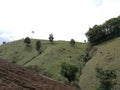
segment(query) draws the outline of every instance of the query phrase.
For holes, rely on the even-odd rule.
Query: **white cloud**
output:
[[[94,0],[96,6],[98,6],[102,5],[103,1],[104,0]]]

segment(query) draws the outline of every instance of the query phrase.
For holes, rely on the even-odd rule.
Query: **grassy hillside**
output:
[[[26,43],[25,45],[24,40],[20,40],[8,43],[0,46],[0,58],[2,58],[8,60],[10,62],[17,63],[15,64],[21,65],[27,67],[31,67],[35,66],[39,72],[39,73],[53,78],[60,81],[66,81],[65,78],[62,77],[59,72],[60,72],[60,66],[61,62],[66,61],[66,62],[74,64],[78,66],[78,68],[80,68],[82,64],[82,59],[83,58],[79,57],[85,53],[86,44],[77,42],[73,48],[69,43],[70,42],[62,41],[55,41],[54,44],[51,44],[49,41],[45,40],[41,40],[42,47],[41,45],[41,47],[43,52],[39,55],[40,54],[36,51],[35,46],[37,40],[33,39],[30,47],[26,47]]]
[[[91,61],[88,61],[83,69],[82,74],[80,78],[80,83],[79,83],[81,87],[82,90],[96,90],[97,86],[98,88],[99,83],[99,79],[97,78],[96,77],[96,70],[95,72],[96,67],[101,67],[105,70],[115,70],[117,75],[117,79],[116,80],[117,84],[114,89],[111,90],[120,90],[120,38],[115,38],[117,39],[113,39],[101,44],[94,47],[94,51],[93,49],[90,53],[92,54],[92,59],[89,60]]]

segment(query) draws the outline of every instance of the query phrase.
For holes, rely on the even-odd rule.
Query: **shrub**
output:
[[[77,66],[73,65],[63,62],[62,64],[61,62],[61,70],[60,71],[61,75],[68,79],[69,83],[72,84],[70,83],[76,79],[76,74],[78,71],[78,70]]]
[[[104,70],[101,68],[97,67],[96,70],[97,74],[97,78],[99,78],[100,85],[99,86],[97,89],[98,90],[111,90],[114,86],[116,83],[115,84],[116,74],[114,70]]]
[[[40,51],[41,47],[41,41],[39,39],[36,43],[36,50],[39,51]]]
[[[83,61],[86,63],[87,62],[92,58],[90,56],[87,52],[83,57]]]
[[[75,40],[73,39],[72,38],[70,42],[71,46],[74,46],[75,44]]]

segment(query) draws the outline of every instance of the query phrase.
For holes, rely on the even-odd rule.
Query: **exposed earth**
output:
[[[28,69],[14,64],[8,62],[4,60],[1,60],[0,58],[0,90],[77,90],[77,89],[64,84],[60,82],[55,81],[43,76],[38,75],[38,73],[33,70]]]

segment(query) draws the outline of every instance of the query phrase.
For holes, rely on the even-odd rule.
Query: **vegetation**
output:
[[[90,58],[89,53],[86,53],[83,57],[83,60],[86,64],[91,58],[91,56]]]
[[[41,53],[40,48],[41,50],[41,41],[39,39],[36,43],[36,50],[40,53]]]
[[[115,80],[116,78],[116,74],[114,70],[104,70],[101,68],[97,67],[96,70],[97,74],[97,78],[99,78],[100,85],[99,86],[97,89],[98,90],[111,90],[114,86],[116,84]]]
[[[27,36],[24,40],[24,44],[25,42],[27,46],[29,46],[31,42],[31,39],[28,37]]]
[[[107,20],[104,24],[100,25],[95,25],[91,28],[89,28],[89,30],[86,34],[87,37],[89,42],[93,45],[95,45],[103,42],[113,38],[118,37],[120,36],[120,16],[116,17],[118,18],[113,18],[109,20]]]
[[[120,80],[120,78],[119,73],[117,76],[115,72],[120,73],[119,69],[117,68],[120,68],[120,62],[119,45],[120,37],[119,39],[120,33],[120,16],[116,17],[118,18],[113,18],[100,25],[95,25],[91,28],[89,28],[89,30],[86,34],[87,37],[89,42],[87,47],[86,50],[87,50],[85,55],[83,57],[84,62],[86,63],[83,69],[82,68],[82,73],[80,77],[80,81],[79,85],[81,86],[81,89],[86,90],[96,90],[97,87],[97,90],[113,90],[112,88],[115,84],[115,90],[119,90],[120,88],[120,84],[119,86]],[[96,67],[99,67],[97,66],[104,68],[102,69],[98,68],[96,74]],[[99,82],[98,80],[99,77]]]
[[[61,72],[60,70],[61,75],[68,79],[69,83],[70,83],[76,79],[76,74],[78,71],[78,70],[77,66],[73,65],[63,62],[61,65]]]
[[[5,40],[3,43],[4,44],[6,44]]]
[[[44,40],[39,40],[31,39],[28,37],[25,38],[23,44],[23,40],[12,42],[0,46],[0,58],[6,59],[7,61],[20,65],[34,69],[39,73],[47,76],[56,80],[64,82],[68,81],[70,83],[79,78],[79,74],[78,76],[76,75],[79,70],[80,72],[80,86],[82,90],[96,90],[97,87],[97,90],[111,90],[111,89],[115,84],[114,80],[116,79],[116,90],[120,90],[120,84],[119,86],[120,80],[120,75],[115,75],[117,74],[116,73],[120,74],[120,70],[119,72],[120,66],[120,56],[119,52],[120,50],[119,46],[120,42],[120,38],[115,38],[120,36],[120,16],[116,18],[113,18],[100,25],[95,25],[91,28],[88,29],[90,30],[86,33],[89,43],[81,43],[77,42],[73,39],[72,38],[70,42],[60,41],[54,41],[56,43],[53,45],[48,42],[54,43],[53,42],[54,38],[52,33],[49,36],[49,41]],[[38,51],[42,51],[41,50],[44,52],[39,55],[38,56]],[[104,69],[98,68],[96,69],[98,66],[103,68]],[[24,46],[24,42],[28,47]],[[74,48],[69,45],[70,44],[75,47]],[[63,63],[61,65],[61,62],[65,62]]]
[[[53,34],[51,34],[50,33],[49,38],[49,40],[52,44],[54,39]]]
[[[74,46],[75,44],[75,40],[73,39],[72,38],[70,42],[71,46]]]
[[[80,82],[79,84],[82,90],[96,90],[96,87],[97,89],[100,85],[99,79],[100,81],[100,79],[96,77],[97,75],[96,71],[96,67],[102,67],[104,71],[105,70],[115,70],[116,76],[117,76],[116,79],[116,84],[114,88],[116,89],[115,90],[116,90],[120,90],[120,84],[119,86],[120,82],[120,52],[119,54],[120,48],[120,37],[118,38],[117,38],[110,40],[98,45],[95,45],[93,49],[89,52],[89,55],[92,56],[90,60],[87,62],[82,70],[82,73],[80,77]],[[113,90],[114,90],[115,89],[112,89]]]
[[[2,45],[0,47],[0,58],[6,59],[7,61],[15,63],[22,66],[27,67],[37,68],[37,72],[38,70],[40,74],[50,77],[53,79],[63,82],[68,82],[68,80],[60,74],[61,66],[61,62],[67,62],[68,64],[72,64],[76,65],[79,70],[81,66],[82,68],[83,63],[82,58],[80,56],[85,54],[85,52],[86,44],[78,42],[76,42],[76,46],[75,44],[74,48],[71,47],[69,42],[63,41],[53,41],[56,43],[53,45],[49,43],[49,40],[41,40],[40,39],[41,44],[41,48],[40,48],[42,52],[39,56],[38,53],[38,51],[36,49],[36,42],[39,41],[38,39],[31,39],[31,43],[29,47],[26,47],[26,44],[23,43],[24,39],[16,41],[7,43],[8,44]],[[77,79],[79,79],[79,77],[77,74]]]

